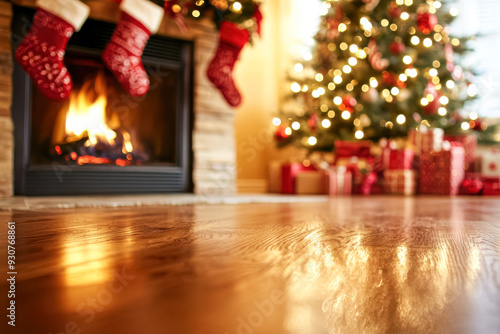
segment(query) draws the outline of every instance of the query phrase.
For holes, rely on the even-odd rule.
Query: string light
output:
[[[329,128],[331,125],[331,121],[327,119],[323,119],[321,125],[322,123],[322,127],[325,128]]]
[[[438,68],[442,65],[441,64],[438,60],[434,60],[433,63],[433,67]]]
[[[420,38],[417,36],[412,36],[411,41],[412,44],[414,45],[418,45],[420,42]]]
[[[370,21],[365,17],[363,17],[360,19],[360,23],[363,29],[366,30],[370,30],[372,29],[372,25]]]
[[[323,113],[324,112],[328,111],[328,106],[326,104],[322,104],[324,105],[321,105],[320,109]]]
[[[442,6],[441,2],[437,1],[434,1],[432,5],[433,5],[433,7],[437,8],[441,8],[441,4]]]
[[[406,119],[405,115],[401,114],[399,114],[396,119],[396,122],[399,124],[404,124],[406,120]]]
[[[291,84],[291,90],[295,93],[296,93],[300,92],[301,88],[300,84],[296,82],[295,82]]]
[[[399,79],[400,81],[404,82],[408,81],[406,80],[408,79],[406,74],[402,73],[401,75],[400,73]]]
[[[464,130],[465,131],[470,129],[470,126],[468,122],[464,122],[460,124],[462,125],[461,126],[462,130]]]
[[[406,20],[409,19],[410,15],[406,12],[401,13],[401,16],[400,16],[402,20]]]
[[[370,86],[374,88],[376,88],[378,85],[378,80],[377,82],[376,78],[372,77],[370,79]]]
[[[393,24],[390,25],[390,30],[395,31],[397,30],[397,25],[393,23]]]
[[[459,39],[455,38],[453,38],[451,42],[453,46],[459,46],[460,44],[460,43]]]
[[[444,96],[442,96],[439,100],[442,105],[446,105],[450,102],[449,101],[448,97]]]
[[[429,104],[429,100],[426,98],[422,98],[420,102],[422,106],[427,106]]]
[[[231,8],[231,11],[236,12],[240,12],[242,9],[242,4],[239,2],[234,2],[230,8]]]
[[[317,90],[320,95],[324,95],[326,92],[324,88],[323,87],[319,87]]]
[[[350,52],[355,53],[359,50],[358,46],[354,44],[352,44],[349,48]]]
[[[469,118],[472,120],[477,120],[478,118],[478,114],[476,112],[472,112],[469,114]]]
[[[425,38],[423,41],[423,45],[426,47],[431,47],[432,45],[432,40],[429,38]]]
[[[305,84],[302,88],[302,92],[307,92],[308,90],[308,86],[306,85]]]
[[[312,146],[315,145],[316,145],[317,141],[317,139],[313,136],[312,136],[308,138],[308,144]]]
[[[404,1],[405,0],[396,0],[396,4],[401,5],[403,5]]]
[[[312,60],[312,56],[313,57],[311,53],[307,53],[303,56],[304,60],[308,61]]]
[[[181,6],[180,6],[176,4],[172,6],[172,11],[175,13],[180,13],[181,9],[182,10]]]
[[[332,110],[328,111],[328,114],[327,114],[329,118],[334,118],[335,116],[335,112]]]
[[[340,96],[336,96],[333,100],[334,104],[339,105],[342,103],[342,98]]]
[[[301,63],[297,63],[296,65],[295,63],[294,70],[297,72],[301,72],[303,69],[304,68],[302,64]]]
[[[355,138],[357,139],[361,139],[365,136],[364,135],[363,131],[359,130],[358,129],[355,133]]]
[[[405,2],[404,2],[406,6],[411,6],[413,4],[413,0],[405,0]]]
[[[344,51],[347,50],[348,46],[347,43],[343,42],[342,42],[339,47],[340,47],[340,49]]]
[[[351,117],[351,113],[349,111],[345,110],[344,110],[341,115],[342,118],[346,120],[350,118]]]
[[[453,89],[455,86],[455,82],[451,80],[448,80],[446,83],[446,87],[449,89]]]
[[[408,65],[411,64],[412,60],[411,56],[407,55],[403,57],[403,60],[404,64]]]
[[[335,76],[333,80],[335,84],[339,84],[342,83],[342,77],[340,76]]]
[[[365,51],[363,50],[359,50],[357,53],[357,57],[361,59],[362,59],[366,58],[367,55]]]
[[[447,112],[446,108],[442,107],[441,106],[438,110],[438,114],[441,116],[445,116],[447,113]]]
[[[333,82],[330,82],[328,85],[328,89],[332,91],[335,90],[336,86]]]
[[[397,96],[399,93],[400,92],[398,88],[397,87],[393,87],[391,90],[391,94],[395,96]]]
[[[354,66],[357,64],[357,59],[353,57],[350,57],[348,61],[349,65]]]
[[[292,129],[289,127],[288,126],[285,130],[285,134],[289,136],[290,135],[292,134]]]
[[[370,89],[368,85],[364,84],[363,86],[362,84],[361,90],[364,92],[368,92],[369,88]]]
[[[323,81],[324,78],[322,74],[321,73],[317,73],[315,77],[315,80],[319,82]]]
[[[291,126],[293,130],[297,130],[300,129],[300,123],[296,121],[294,121]]]
[[[455,7],[451,7],[449,13],[450,11],[450,15],[455,17],[456,16],[460,13],[459,12],[458,8]]]
[[[320,94],[318,90],[314,90],[311,94],[312,94],[313,98],[319,98]]]
[[[436,76],[438,75],[438,71],[434,68],[433,68],[429,70],[429,75],[432,76]]]
[[[200,15],[200,11],[196,10],[194,10],[192,11],[192,15],[194,18],[198,18]]]
[[[343,68],[343,72],[346,73],[350,73],[352,69],[349,65],[345,65]]]
[[[338,31],[341,32],[342,32],[346,31],[347,27],[344,23],[340,23],[338,27]]]
[[[383,19],[381,22],[381,24],[383,27],[387,27],[389,25],[389,21],[387,19]]]
[[[273,118],[272,123],[274,126],[279,126],[281,123],[281,119],[276,117],[277,118]]]

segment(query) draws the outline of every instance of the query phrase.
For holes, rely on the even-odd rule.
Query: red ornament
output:
[[[477,119],[473,121],[470,122],[473,123],[472,129],[476,131],[480,131],[484,130],[483,125],[483,123],[481,119]]]
[[[308,125],[311,131],[316,131],[318,120],[318,116],[316,114],[312,114],[308,121]]]
[[[483,183],[479,178],[475,177],[468,177],[466,178],[465,178],[461,185],[461,194],[466,195],[476,195],[480,194],[484,187]]]
[[[435,15],[428,12],[426,12],[418,14],[417,19],[417,24],[418,28],[421,32],[425,34],[429,34],[431,33],[438,22],[437,18]]]
[[[275,139],[278,141],[282,141],[288,138],[289,136],[290,135],[286,134],[286,128],[284,125],[280,125],[276,130],[275,135]]]
[[[398,55],[405,51],[406,47],[404,43],[400,42],[392,42],[390,46],[390,50],[394,55]]]
[[[401,8],[395,2],[391,2],[391,3],[388,7],[388,12],[390,16],[396,18],[400,17],[400,16],[402,12]]]
[[[394,73],[386,71],[385,70],[382,74],[383,82],[385,85],[390,86],[395,86],[397,83],[396,75]]]
[[[342,102],[345,107],[345,109],[351,112],[352,112],[354,107],[357,105],[357,101],[356,100],[353,96],[349,95],[344,96],[344,97]]]
[[[428,114],[436,114],[440,106],[439,98],[439,94],[436,89],[433,83],[429,82],[424,92],[424,96],[427,97],[429,94],[433,96],[433,100],[429,102],[425,107],[424,105],[424,111]]]

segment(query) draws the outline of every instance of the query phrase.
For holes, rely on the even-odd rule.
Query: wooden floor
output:
[[[184,334],[197,333],[240,334],[263,333],[277,334],[366,333],[500,333],[500,198],[443,198],[355,197],[334,199],[327,203],[203,205],[105,209],[77,209],[54,211],[17,211],[0,213],[0,242],[2,270],[6,272],[6,237],[8,220],[17,222],[16,330],[1,333],[89,333],[150,334],[163,333]],[[0,286],[2,328],[6,322],[6,279],[1,279]]]

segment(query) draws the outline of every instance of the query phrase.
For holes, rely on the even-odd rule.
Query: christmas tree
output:
[[[292,144],[313,151],[332,151],[335,140],[377,140],[381,138],[404,137],[410,128],[416,128],[421,125],[442,128],[449,134],[457,134],[484,128],[476,112],[463,109],[466,102],[475,98],[477,88],[471,83],[472,72],[459,66],[461,55],[468,51],[466,47],[467,38],[458,38],[450,35],[449,25],[457,14],[457,9],[441,1],[423,0],[341,0],[337,1],[322,1],[326,11],[320,20],[320,27],[315,37],[315,46],[313,52],[295,65],[290,77],[290,94],[287,98],[280,116],[272,120],[276,128],[276,139],[280,147]]]

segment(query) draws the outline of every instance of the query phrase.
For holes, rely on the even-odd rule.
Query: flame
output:
[[[112,146],[116,145],[115,141],[117,134],[114,129],[120,128],[120,123],[116,115],[109,121],[106,116],[107,98],[107,93],[105,81],[105,76],[103,72],[99,72],[94,81],[88,80],[84,83],[81,89],[76,93],[71,95],[69,107],[66,114],[65,128],[66,138],[68,141],[88,137],[88,141],[84,144],[87,148],[100,142],[108,144]],[[122,151],[125,155],[133,151],[133,147],[130,134],[124,130],[120,130],[123,138]]]

